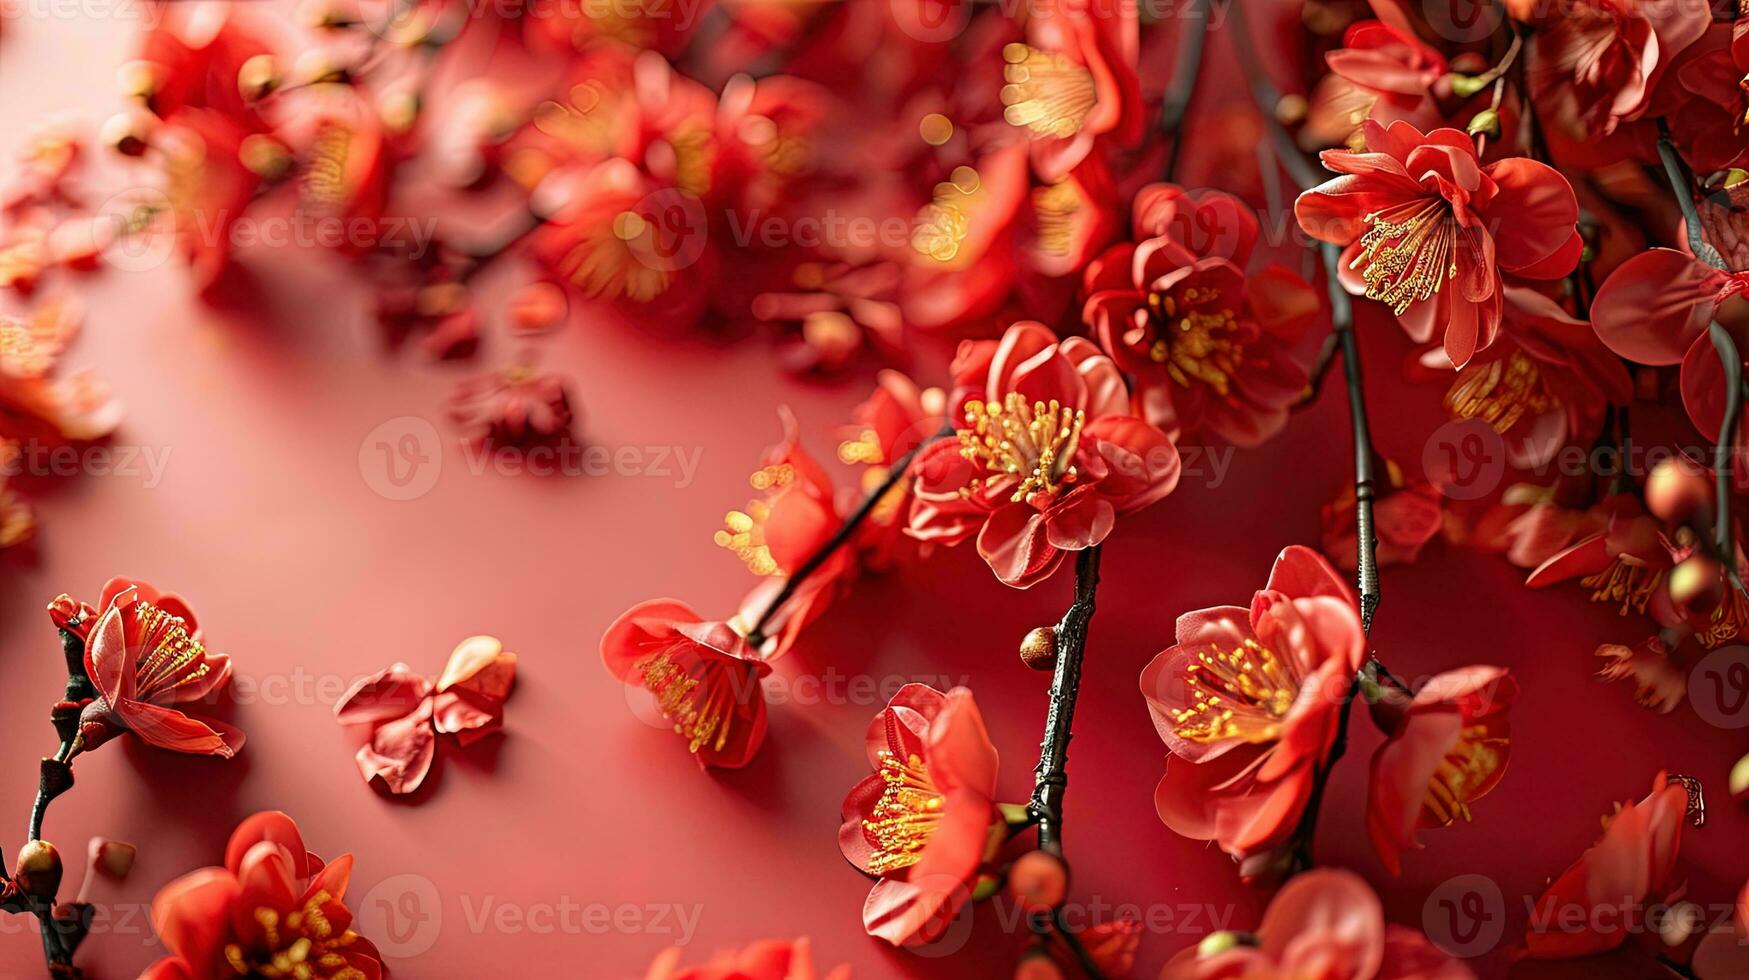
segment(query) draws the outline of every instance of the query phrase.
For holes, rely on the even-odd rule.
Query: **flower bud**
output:
[[[132,844],[96,836],[89,842],[88,855],[90,872],[116,882],[124,880],[132,870],[137,854],[137,848]]]
[[[1031,630],[1023,640],[1020,649],[1020,656],[1025,664],[1035,670],[1046,671],[1054,669],[1057,654],[1054,627],[1043,626]]]
[[[118,70],[117,76],[119,85],[125,97],[137,100],[149,107],[152,99],[161,87],[164,71],[163,66],[153,62],[141,60],[135,60],[122,65]]]
[[[61,858],[53,845],[41,840],[34,840],[26,843],[21,849],[15,866],[14,877],[20,888],[29,895],[41,899],[52,899],[59,890],[63,869]]]
[[[145,114],[125,112],[113,115],[104,123],[100,133],[101,142],[115,152],[127,157],[141,157],[149,147],[148,139],[150,131]]]
[[[515,331],[523,334],[543,332],[558,326],[567,318],[569,310],[568,301],[562,289],[550,282],[532,282],[519,289],[509,302],[508,311],[511,324]]]
[[[1198,945],[1197,954],[1199,958],[1213,957],[1236,947],[1245,946],[1249,947],[1258,945],[1256,937],[1252,934],[1229,930],[1224,930],[1208,934]]]
[[[1499,135],[1500,122],[1498,113],[1492,109],[1484,109],[1473,115],[1467,126],[1467,132],[1471,135],[1486,134],[1493,138]]]
[[[1064,980],[1064,975],[1061,969],[1048,953],[1042,950],[1033,950],[1024,956],[1017,966],[1013,980]]]
[[[265,97],[280,86],[283,80],[277,59],[273,55],[264,53],[253,56],[245,61],[238,72],[238,83],[239,93],[246,102],[255,102]]]
[[[1022,856],[1015,862],[1008,876],[1008,890],[1028,912],[1046,911],[1060,906],[1066,897],[1068,880],[1067,868],[1060,858],[1041,850],[1034,850]]]
[[[1749,800],[1749,754],[1745,754],[1734,764],[1729,774],[1728,787],[1732,797],[1740,801]]]
[[[1696,554],[1684,560],[1671,570],[1668,582],[1669,593],[1672,600],[1681,605],[1691,605],[1705,609],[1713,608],[1722,599],[1725,587],[1723,570],[1717,562],[1707,556]]]
[[[1686,457],[1677,456],[1661,461],[1647,478],[1645,497],[1648,507],[1654,515],[1669,523],[1684,523],[1704,510],[1710,511],[1712,503],[1712,486],[1699,466]]]
[[[271,135],[256,133],[244,137],[239,148],[239,159],[249,170],[265,180],[277,180],[288,172],[295,161],[292,153],[280,140]]]

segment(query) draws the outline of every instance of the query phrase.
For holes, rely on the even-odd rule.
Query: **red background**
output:
[[[1013,651],[1027,628],[1057,619],[1068,599],[1066,578],[1023,593],[1004,589],[966,548],[899,578],[865,579],[777,670],[787,678],[833,671],[835,703],[774,705],[768,744],[744,771],[702,775],[677,738],[644,724],[599,665],[597,642],[608,621],[637,600],[668,594],[725,615],[750,583],[744,569],[709,540],[727,510],[745,505],[748,473],[777,432],[776,405],[793,405],[819,455],[865,385],[820,387],[783,378],[760,342],[719,348],[585,315],[548,348],[545,364],[572,378],[588,440],[603,447],[677,446],[703,455],[691,486],[657,476],[542,478],[472,475],[447,434],[436,488],[410,503],[383,499],[361,471],[360,445],[378,424],[410,416],[436,420],[453,380],[507,355],[488,345],[480,365],[434,367],[381,349],[359,281],[327,256],[257,250],[246,254],[256,301],[218,310],[191,298],[181,269],[108,273],[82,284],[89,326],[69,360],[109,378],[132,412],[114,444],[170,452],[162,482],[90,476],[35,487],[43,528],[33,554],[7,554],[0,566],[5,750],[0,765],[1,848],[19,843],[35,785],[36,756],[53,745],[45,714],[65,675],[43,605],[61,590],[92,600],[107,577],[125,572],[189,596],[214,647],[234,654],[241,684],[261,691],[234,711],[250,742],[235,762],[185,758],[119,742],[78,762],[78,786],[52,808],[44,835],[75,857],[97,833],[138,842],[142,856],[127,886],[96,894],[115,910],[79,956],[95,977],[130,976],[160,953],[139,911],[164,881],[218,859],[237,819],[268,807],[292,813],[319,854],[356,853],[354,904],[390,952],[412,921],[385,922],[385,896],[439,924],[425,952],[389,963],[406,977],[633,976],[677,936],[653,928],[596,935],[469,921],[485,907],[678,906],[700,915],[689,959],[763,936],[811,935],[823,963],[852,962],[859,978],[1005,976],[1021,941],[981,907],[959,953],[939,959],[895,952],[862,935],[857,915],[868,884],[839,858],[834,837],[842,795],[865,772],[860,733],[881,702],[861,685],[916,679],[972,685],[1003,755],[1003,795],[1024,798],[1043,719],[1047,677],[1024,670]],[[1501,976],[1533,896],[1592,840],[1611,802],[1643,796],[1660,767],[1700,777],[1709,793],[1711,823],[1685,835],[1679,871],[1700,903],[1728,902],[1749,868],[1745,815],[1726,799],[1725,774],[1749,741],[1682,710],[1654,716],[1590,677],[1597,642],[1637,640],[1640,630],[1569,590],[1532,594],[1505,562],[1436,543],[1417,566],[1386,569],[1374,647],[1404,677],[1474,662],[1510,664],[1522,681],[1510,773],[1469,825],[1428,833],[1397,881],[1383,873],[1361,832],[1366,762],[1379,737],[1358,715],[1320,827],[1319,859],[1360,870],[1383,894],[1390,919],[1420,928],[1429,894],[1455,876],[1478,873],[1499,883],[1506,926],[1498,949],[1471,965]],[[1169,501],[1123,524],[1109,545],[1070,766],[1066,827],[1077,901],[1140,905],[1163,930],[1145,937],[1135,975],[1152,976],[1171,953],[1207,931],[1210,912],[1251,927],[1262,907],[1218,849],[1174,837],[1156,819],[1150,798],[1165,761],[1135,679],[1184,610],[1248,599],[1282,545],[1317,542],[1319,506],[1343,485],[1351,458],[1339,382],[1266,450],[1238,454],[1223,482],[1189,474]],[[349,680],[400,659],[433,676],[459,638],[482,631],[499,636],[523,658],[504,736],[464,751],[444,743],[431,786],[408,801],[388,800],[360,782],[351,757],[357,738],[334,724],[331,703]],[[38,14],[8,21],[0,51],[0,150],[11,151],[31,120],[70,110],[92,130],[116,105],[112,69],[129,56],[138,16],[56,18]],[[1362,331],[1381,450],[1414,466],[1438,417],[1437,389],[1407,390],[1397,379],[1405,344],[1386,323],[1367,321]],[[0,976],[41,976],[33,923],[0,920]],[[1514,976],[1643,975],[1652,969],[1620,955],[1608,961],[1516,967]]]

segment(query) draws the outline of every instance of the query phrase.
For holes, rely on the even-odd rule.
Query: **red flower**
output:
[[[1113,245],[1086,267],[1084,278],[1089,295],[1082,317],[1119,367],[1135,379],[1135,412],[1176,439],[1207,429],[1241,446],[1254,446],[1281,431],[1291,405],[1303,395],[1308,376],[1289,351],[1320,310],[1313,288],[1296,274],[1275,264],[1248,278],[1245,270],[1260,230],[1251,210],[1238,199],[1217,191],[1193,195],[1172,184],[1153,184],[1138,193],[1133,211],[1137,242]]]
[[[1376,488],[1374,511],[1375,554],[1379,565],[1414,563],[1427,543],[1437,535],[1443,526],[1442,494],[1426,480],[1408,480],[1396,463],[1386,460],[1384,464],[1387,480],[1386,485]],[[1356,568],[1358,545],[1354,486],[1349,482],[1335,499],[1321,508],[1322,550],[1338,567],[1351,572]]]
[[[1721,304],[1749,289],[1749,272],[1725,272],[1674,249],[1654,248],[1622,262],[1597,291],[1592,310],[1593,325],[1604,346],[1629,360],[1655,366],[1681,364],[1681,385],[1683,400],[1691,420],[1703,433],[1716,437],[1725,415],[1724,373],[1710,339],[1709,328]]]
[[[798,265],[792,274],[793,291],[761,292],[751,300],[749,311],[755,319],[778,326],[785,331],[781,358],[786,368],[799,373],[833,374],[871,351],[889,359],[899,356],[903,349],[903,317],[895,300],[903,271],[888,261],[859,266],[805,262]]]
[[[910,533],[923,540],[955,544],[977,533],[979,552],[1003,583],[1025,589],[1050,576],[1067,553],[1095,546],[1109,534],[1118,516],[1143,508],[1172,492],[1180,473],[1179,456],[1164,432],[1129,414],[1127,386],[1114,363],[1085,338],[1061,340],[1042,324],[1021,321],[1010,328],[1001,341],[977,346],[973,362],[989,361],[984,385],[961,402],[955,421],[957,440],[941,440],[925,448],[919,456],[916,495],[910,518]],[[971,371],[962,357],[955,370]]]
[[[501,642],[491,636],[475,636],[462,641],[453,651],[436,685],[401,663],[355,683],[336,705],[335,715],[342,725],[370,724],[370,740],[355,754],[360,771],[367,782],[378,780],[393,794],[410,793],[419,788],[433,763],[436,733],[455,734],[464,747],[501,729],[505,704],[514,683],[517,655],[504,651]]]
[[[868,757],[875,772],[852,789],[843,804],[839,843],[845,858],[866,874],[879,876],[863,908],[864,930],[898,947],[937,939],[968,898],[999,818],[994,799],[998,757],[971,692],[960,687],[944,694],[923,684],[909,684],[900,690],[869,726],[866,738]]]
[[[374,945],[352,930],[353,914],[343,902],[354,863],[350,853],[327,863],[307,851],[295,823],[285,813],[261,812],[240,823],[227,844],[225,866],[202,869],[177,879],[158,891],[151,909],[154,928],[171,955],[148,968],[140,980],[221,980],[241,976],[303,976],[333,980],[378,980],[389,973]],[[293,962],[304,972],[291,972]]]
[[[380,111],[353,83],[326,82],[287,90],[274,105],[282,120],[274,133],[294,152],[298,165],[297,189],[301,212],[344,231],[342,235],[318,235],[318,242],[346,255],[359,256],[396,243],[398,228],[381,224],[387,202],[393,160]],[[416,243],[406,242],[408,250],[418,252]]]
[[[555,202],[551,217],[530,239],[535,259],[587,298],[619,306],[630,314],[681,325],[691,324],[704,311],[718,259],[709,243],[702,205],[690,191],[658,184],[624,159],[613,158],[582,172],[555,173],[536,194]]]
[[[194,719],[171,706],[207,700],[228,683],[233,669],[228,655],[207,652],[194,613],[177,594],[161,594],[149,584],[118,577],[107,582],[96,610],[62,594],[48,608],[57,628],[68,629],[85,638],[85,669],[99,695],[84,707],[79,724],[84,750],[93,749],[117,734],[131,730],[149,744],[174,751],[231,758],[244,742],[244,732],[217,721]]]
[[[740,950],[719,952],[704,966],[681,968],[680,963],[684,950],[674,946],[660,954],[650,967],[644,980],[815,980],[810,943],[806,938],[792,941],[766,940],[752,944]],[[827,973],[821,980],[850,980],[849,966],[841,966]]]
[[[1579,209],[1571,187],[1559,172],[1537,161],[1515,156],[1483,165],[1469,136],[1452,128],[1424,133],[1404,121],[1385,127],[1369,120],[1365,125],[1367,152],[1324,151],[1322,161],[1341,176],[1299,195],[1295,211],[1301,227],[1315,238],[1347,247],[1343,257],[1344,282],[1352,291],[1389,304],[1412,339],[1423,343],[1440,331],[1449,360],[1460,368],[1494,340],[1502,322],[1503,271],[1528,279],[1555,279],[1574,268],[1583,246],[1576,224]]]
[[[1620,360],[1601,344],[1590,325],[1571,317],[1550,297],[1523,286],[1506,285],[1502,339],[1460,369],[1444,400],[1454,419],[1481,418],[1501,433],[1511,465],[1528,469],[1546,465],[1561,447],[1596,434],[1609,404],[1625,405],[1632,396],[1632,381]],[[1450,366],[1443,352],[1430,352],[1429,362]]]
[[[862,467],[861,492],[869,493],[889,476],[892,465],[943,428],[948,394],[939,388],[921,388],[911,377],[891,369],[879,373],[873,393],[852,412],[853,424],[843,429],[844,440],[836,449],[839,462]],[[915,539],[903,534],[914,496],[915,480],[899,480],[875,508],[858,533],[858,546],[869,568],[883,568],[895,561],[907,541],[917,544]]]
[[[1345,101],[1349,132],[1358,132],[1360,118],[1371,118],[1384,125],[1401,119],[1419,125],[1438,125],[1442,119],[1432,97],[1450,70],[1444,57],[1435,49],[1421,42],[1407,16],[1395,2],[1374,2],[1379,19],[1358,21],[1346,28],[1342,47],[1324,56],[1331,72],[1313,97],[1328,102],[1337,97],[1333,86],[1347,85],[1359,94],[1351,103]]]
[[[1536,27],[1528,54],[1531,90],[1552,120],[1578,136],[1598,137],[1613,132],[1620,123],[1642,116],[1663,73],[1682,50],[1700,38],[1712,21],[1705,4],[1670,3],[1659,0],[1580,0],[1553,8],[1520,0],[1514,16],[1531,15]]]
[[[1126,3],[1111,4],[1092,0],[1066,0],[1032,9],[1027,18],[1027,43],[1011,42],[1002,48],[1004,85],[999,92],[1007,122],[1027,129],[1033,140],[1032,158],[1041,178],[1050,183],[1058,180],[1089,156],[1096,139],[1107,136],[1122,146],[1133,145],[1141,136],[1144,114],[1137,70],[1139,31],[1137,5]]]
[[[744,598],[734,624],[749,631],[795,573],[827,544],[843,523],[836,506],[831,481],[819,464],[800,445],[798,425],[792,412],[786,407],[779,409],[785,436],[780,443],[767,449],[760,469],[750,477],[749,484],[763,495],[744,510],[728,512],[723,530],[716,532],[714,542],[735,554],[762,581]],[[771,660],[790,649],[802,629],[819,618],[837,597],[845,580],[858,571],[855,549],[839,548],[807,577],[763,626],[762,633],[772,641],[758,652]]]
[[[1194,839],[1215,841],[1232,856],[1241,860],[1270,850],[1289,838],[1311,793],[1318,768],[1337,735],[1341,702],[1362,662],[1366,648],[1355,594],[1326,561],[1308,548],[1293,545],[1280,552],[1265,588],[1254,594],[1250,607],[1222,606],[1194,611],[1178,617],[1175,645],[1157,655],[1141,674],[1141,688],[1158,732],[1173,754],[1154,797],[1160,818],[1177,833]]]
[[[1364,880],[1348,870],[1319,868],[1292,878],[1272,899],[1255,934],[1218,933],[1176,955],[1165,968],[1160,980],[1219,980],[1244,977],[1318,977],[1327,980],[1462,980],[1473,976],[1468,969],[1439,950],[1417,931],[1385,923],[1381,902]]]
[[[1591,590],[1590,600],[1613,606],[1624,616],[1631,612],[1649,616],[1664,627],[1677,624],[1683,619],[1664,586],[1668,571],[1674,564],[1674,544],[1667,538],[1662,523],[1642,512],[1636,503],[1622,502],[1620,509],[1610,515],[1607,526],[1565,548],[1532,571],[1525,584],[1534,589],[1578,578],[1581,587]]]
[[[1673,138],[1692,167],[1701,172],[1714,172],[1740,165],[1746,148],[1741,132],[1749,112],[1749,94],[1740,83],[1749,72],[1749,17],[1740,17],[1732,24],[1713,24],[1698,42],[1686,48],[1672,69],[1676,84],[1661,85],[1660,93],[1670,95],[1669,104],[1660,103],[1654,110],[1669,122]]]
[[[1387,687],[1371,711],[1389,737],[1373,756],[1366,814],[1368,835],[1381,860],[1394,875],[1400,873],[1401,851],[1422,847],[1415,837],[1417,829],[1448,826],[1457,818],[1470,819],[1469,805],[1489,793],[1504,775],[1510,747],[1507,712],[1517,697],[1517,685],[1505,668],[1480,666],[1445,672],[1430,679],[1412,694]]]
[[[745,638],[723,622],[704,622],[688,606],[669,598],[642,602],[621,615],[608,629],[601,640],[602,660],[610,673],[625,683],[650,691],[661,714],[687,742],[688,748],[704,767],[738,768],[749,763],[766,735],[767,715],[761,684],[772,666],[751,649]]]
[[[1519,567],[1533,569],[1579,540],[1606,527],[1611,516],[1625,507],[1637,508],[1631,497],[1619,495],[1610,496],[1590,507],[1570,506],[1563,502],[1563,480],[1546,487],[1518,483],[1507,488],[1498,505],[1489,509],[1478,521],[1474,536],[1478,545],[1486,550],[1503,552],[1508,561]]]
[[[1650,794],[1638,803],[1618,804],[1601,837],[1541,895],[1533,910],[1525,941],[1530,958],[1559,959],[1587,956],[1616,948],[1629,935],[1644,901],[1663,901],[1680,845],[1681,829],[1690,803],[1687,786],[1659,772]]]
[[[562,440],[571,434],[574,419],[564,379],[557,375],[540,373],[531,366],[519,364],[464,380],[457,385],[450,396],[450,417],[464,428],[466,440],[476,445],[504,447],[543,444]]]

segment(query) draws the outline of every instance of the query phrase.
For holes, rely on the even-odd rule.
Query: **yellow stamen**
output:
[[[879,774],[886,785],[873,810],[873,818],[863,820],[864,831],[877,849],[870,862],[870,871],[883,874],[916,864],[921,858],[921,852],[940,823],[945,797],[939,792],[930,775],[927,764],[914,753],[902,761],[891,751],[881,749]]]
[[[1541,415],[1560,405],[1560,400],[1548,390],[1534,362],[1521,351],[1514,351],[1509,357],[1484,364],[1472,364],[1462,370],[1446,395],[1445,403],[1452,416],[1459,419],[1480,418],[1504,434],[1525,417]]]
[[[1010,391],[1001,402],[970,400],[964,407],[966,426],[958,431],[962,456],[983,466],[989,473],[1022,476],[1010,499],[1014,502],[1025,501],[1033,492],[1054,495],[1078,476],[1072,463],[1085,421],[1085,412],[1061,405],[1058,401],[1028,403],[1022,395]]]
[[[1294,666],[1255,640],[1247,637],[1239,647],[1227,652],[1213,646],[1196,654],[1195,660],[1184,668],[1183,679],[1194,703],[1173,712],[1174,733],[1189,742],[1206,743],[1236,738],[1255,743],[1271,741],[1279,735],[1282,723],[1298,696],[1301,682]]]
[[[1440,197],[1413,201],[1368,214],[1363,220],[1369,229],[1360,237],[1361,252],[1351,264],[1351,268],[1361,268],[1368,298],[1390,304],[1395,314],[1402,315],[1413,302],[1426,301],[1457,275],[1458,228],[1449,203]]]
[[[1088,69],[1063,55],[1034,48],[1016,41],[1003,48],[1005,86],[998,93],[1005,107],[1004,117],[1010,124],[1028,129],[1034,138],[1067,138],[1079,132],[1087,116],[1097,103],[1097,91],[1092,74]]]

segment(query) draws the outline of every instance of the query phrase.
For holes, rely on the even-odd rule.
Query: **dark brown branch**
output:
[[[1075,708],[1079,691],[1088,626],[1094,612],[1099,576],[1100,546],[1096,545],[1077,553],[1074,601],[1054,630],[1056,657],[1040,759],[1035,769],[1035,787],[1028,807],[1037,824],[1039,849],[1061,858],[1063,851],[1061,838],[1062,804],[1067,782],[1066,764]]]
[[[941,430],[922,441],[898,459],[889,470],[884,480],[864,498],[855,511],[850,514],[836,532],[791,575],[749,629],[748,642],[757,650],[768,638],[764,632],[770,621],[801,585],[854,536],[856,531],[890,490],[908,476],[911,465],[920,451],[929,444],[952,433],[954,428],[948,422]]]
[[[1164,94],[1159,123],[1161,131],[1171,141],[1163,179],[1171,183],[1175,177],[1185,137],[1181,130],[1195,94],[1207,34],[1210,29],[1207,19],[1206,0],[1189,0],[1183,15],[1174,64],[1174,75]]]

